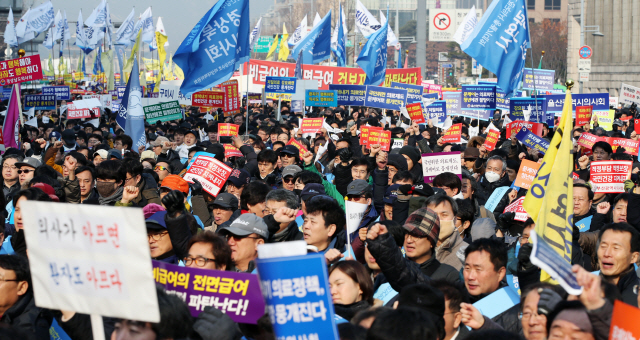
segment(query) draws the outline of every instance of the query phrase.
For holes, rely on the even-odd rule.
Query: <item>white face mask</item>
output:
[[[498,174],[494,172],[486,172],[485,175],[486,179],[491,183],[492,183],[500,179],[501,176]]]
[[[439,240],[442,241],[446,239],[453,234],[455,227],[453,220],[443,221],[441,219],[440,224]]]

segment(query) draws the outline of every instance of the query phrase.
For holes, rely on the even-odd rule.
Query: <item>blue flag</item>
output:
[[[386,70],[387,58],[387,38],[388,22],[385,22],[381,28],[372,34],[366,44],[362,49],[357,59],[357,63],[363,70],[366,74],[365,85],[379,85],[384,82]]]
[[[346,66],[346,56],[345,25],[346,27],[345,19],[343,11],[342,4],[340,4],[339,20],[336,27],[337,33],[337,40],[335,45],[332,49],[336,57],[337,66],[342,67]]]
[[[82,61],[81,59],[82,65],[82,71],[85,75],[86,73],[86,67],[85,58],[86,54],[85,53],[81,53],[82,57]]]
[[[497,75],[499,87],[504,90],[508,97],[512,97],[519,86],[523,73],[526,56],[526,50],[530,47],[529,24],[525,0],[497,0],[492,2],[484,15],[469,37],[461,45],[462,50],[487,69]]]
[[[124,82],[124,63],[123,65],[125,49],[126,46],[121,44],[115,44],[115,50],[118,61],[118,65],[119,63],[121,77],[120,78],[120,85],[125,85]]]
[[[295,70],[295,78],[298,79],[303,79],[303,70],[302,63],[303,59],[302,55],[303,53],[302,49],[299,53],[296,63]]]
[[[132,150],[137,150],[142,145],[146,145],[145,129],[144,125],[145,117],[142,105],[142,96],[139,78],[139,72],[137,58],[134,56],[134,62],[125,93],[121,103],[121,108],[126,106],[126,119],[125,134],[131,137],[133,141]]]
[[[93,70],[93,74],[96,75],[104,72],[103,69],[101,61],[101,46],[100,46],[97,52],[96,58],[94,64]]]
[[[213,87],[231,78],[234,71],[250,58],[250,33],[249,0],[221,0],[216,3],[199,21],[181,44],[172,59],[184,71],[184,80],[179,90],[186,96],[198,91]]]
[[[297,60],[301,51],[305,51],[302,54],[304,64],[314,64],[322,62],[330,57],[331,41],[331,9],[318,25],[314,27],[310,33],[297,44],[295,46],[291,52],[292,57]]]

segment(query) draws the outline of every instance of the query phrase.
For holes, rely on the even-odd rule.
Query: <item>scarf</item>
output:
[[[120,200],[121,200],[123,192],[124,187],[120,186],[111,196],[105,197],[99,196],[99,204],[102,205],[112,205],[116,202]]]

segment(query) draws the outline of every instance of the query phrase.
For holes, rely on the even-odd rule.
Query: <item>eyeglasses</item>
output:
[[[240,236],[231,234],[226,234],[225,237],[228,241],[229,240],[232,238],[237,242],[241,240],[246,238],[253,239],[260,239],[260,237],[253,237],[248,235],[244,236]]]
[[[199,267],[203,267],[209,262],[215,262],[215,259],[206,258],[202,257],[194,257],[196,258],[190,257],[186,257],[183,259],[185,265],[188,266],[195,262],[195,265]]]
[[[168,233],[168,231],[164,232],[158,233],[154,233],[148,234],[148,239],[151,240],[158,241],[163,238],[163,236],[167,235]]]
[[[537,318],[541,316],[546,316],[547,315],[541,314],[536,313],[528,312],[521,313],[523,312],[519,313],[519,318],[522,320],[528,320],[532,318],[533,317]]]
[[[33,169],[29,169],[25,170],[18,170],[17,173],[20,174],[24,173],[27,174],[31,172],[32,172],[36,171]]]
[[[156,171],[168,171],[168,169],[166,167],[162,166],[157,166],[153,169]]]
[[[125,182],[128,182],[134,179],[134,177],[128,177],[130,178],[125,178]]]
[[[272,210],[268,208],[262,210],[263,215],[267,216],[268,215],[272,215],[276,213],[276,210]]]
[[[294,178],[292,177],[285,177],[287,178],[283,178],[283,182],[289,184],[295,183],[294,182]]]

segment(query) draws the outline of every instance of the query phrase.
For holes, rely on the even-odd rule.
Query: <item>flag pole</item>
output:
[[[246,80],[247,84],[246,87],[247,91],[246,92],[246,110],[245,115],[246,113],[245,126],[245,136],[248,135],[248,131],[249,103],[249,88],[250,62],[251,58],[247,61]]]
[[[531,67],[533,80],[534,94],[535,101],[536,115],[538,118],[539,121],[539,115],[537,101],[537,91],[535,81],[535,74],[533,62],[533,48],[531,48],[531,52],[530,56],[531,62]]]

